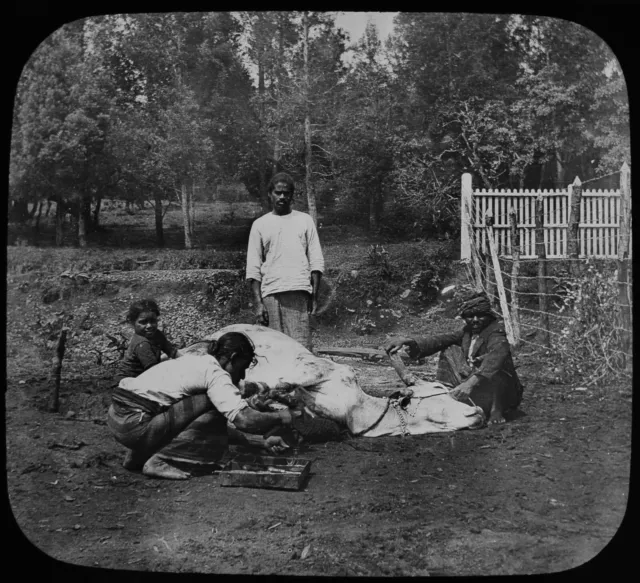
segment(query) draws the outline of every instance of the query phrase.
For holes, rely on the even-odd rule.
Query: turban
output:
[[[460,316],[472,316],[476,315],[478,316],[489,315],[495,317],[496,315],[492,308],[487,295],[483,292],[474,295],[463,303],[460,308]]]

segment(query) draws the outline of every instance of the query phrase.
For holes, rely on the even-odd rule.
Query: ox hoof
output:
[[[171,466],[156,456],[152,456],[144,465],[143,470],[143,474],[150,477],[165,479],[182,480],[189,479],[190,475],[187,473]]]

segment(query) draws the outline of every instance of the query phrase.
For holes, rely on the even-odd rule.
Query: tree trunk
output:
[[[56,214],[55,218],[56,234],[55,238],[56,246],[62,246],[63,242],[64,231],[64,227],[65,211],[60,197],[56,202]]]
[[[543,181],[544,179],[544,173],[546,166],[546,161],[541,164],[539,182],[538,189],[536,190],[542,190]]]
[[[268,212],[270,208],[267,192],[267,180],[266,175],[267,171],[266,152],[266,146],[264,138],[265,114],[264,96],[265,92],[264,52],[262,44],[259,44],[258,65],[258,84],[259,106],[259,158],[258,162],[259,186],[259,195],[261,204],[264,212]]]
[[[184,181],[181,185],[181,203],[183,214],[183,223],[185,238],[185,249],[191,249],[192,247],[191,232],[189,222],[189,194],[188,189]]]
[[[308,211],[314,222],[317,224],[317,215],[315,195],[312,180],[312,159],[311,128],[310,109],[309,62],[308,48],[309,38],[308,11],[303,11],[303,21],[304,35],[303,42],[304,64],[305,90],[304,89],[305,105],[305,123],[304,127],[305,141],[305,181],[308,205]]]
[[[277,96],[275,108],[277,114],[279,113],[281,102],[281,97],[283,89],[282,84],[282,65],[285,61],[284,52],[284,19],[281,12],[278,19],[278,52],[279,62],[276,68],[276,76]],[[273,157],[272,170],[275,175],[279,170],[279,162],[281,157],[282,147],[280,140],[280,124],[278,123],[275,129],[274,146],[274,153]]]
[[[70,203],[68,208],[68,212],[70,216],[70,231],[72,239],[72,246],[79,246],[79,206],[77,200]]]
[[[100,213],[102,197],[98,196],[96,200],[96,205],[93,214],[92,224],[92,228],[93,230],[97,230],[99,225],[99,213]]]
[[[193,236],[195,229],[195,184],[192,184],[192,190],[189,199],[189,227],[191,235]]]
[[[280,129],[276,128],[275,132],[274,145],[274,158],[272,164],[272,170],[273,174],[278,173],[279,169],[279,163],[281,156],[281,152],[282,148],[280,142]]]
[[[379,227],[379,223],[378,204],[379,193],[375,189],[371,189],[369,197],[369,231],[377,231]]]
[[[34,215],[32,223],[32,229],[34,233],[38,233],[39,231],[39,225],[42,212],[43,205],[43,201],[39,201],[37,204],[37,213],[34,213]]]
[[[162,202],[162,197],[160,191],[156,190],[154,193],[155,226],[156,236],[156,245],[160,248],[164,247],[165,242],[164,239],[163,225]]]
[[[20,200],[19,201],[15,201],[11,207],[10,220],[12,221],[24,223],[29,217],[28,202]]]
[[[85,230],[87,234],[94,231],[94,225],[92,217],[91,206],[92,198],[88,196],[83,198],[80,203],[81,211],[84,217],[85,226]]]
[[[48,217],[49,215],[50,210],[52,202],[51,199],[48,199],[47,202],[47,209],[45,215],[45,217]]]
[[[80,197],[77,202],[77,206],[76,210],[77,214],[77,237],[78,245],[82,248],[87,247],[87,223],[86,200]]]
[[[565,169],[563,163],[560,151],[556,149],[555,151],[556,173],[556,182],[555,189],[562,189],[564,184],[565,173]]]

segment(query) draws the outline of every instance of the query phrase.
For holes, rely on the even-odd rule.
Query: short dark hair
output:
[[[154,312],[158,318],[160,315],[160,311],[158,306],[155,300],[151,299],[143,299],[133,302],[130,306],[127,315],[127,322],[134,323],[142,312],[149,311]]]
[[[278,182],[283,182],[287,184],[287,185],[293,194],[295,190],[295,184],[293,178],[288,174],[284,172],[281,172],[274,175],[269,182],[267,189],[270,194],[274,190],[275,186]]]
[[[255,356],[255,347],[252,341],[245,334],[237,332],[229,332],[224,334],[217,340],[210,341],[208,349],[208,353],[214,357],[223,356],[230,357],[234,352],[251,359]]]

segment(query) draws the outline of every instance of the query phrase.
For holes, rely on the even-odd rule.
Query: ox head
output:
[[[457,401],[450,396],[446,388],[439,383],[429,383],[432,387],[433,395],[428,397],[414,397],[407,407],[409,432],[413,434],[431,433],[481,428],[485,425],[485,416],[481,408]]]

